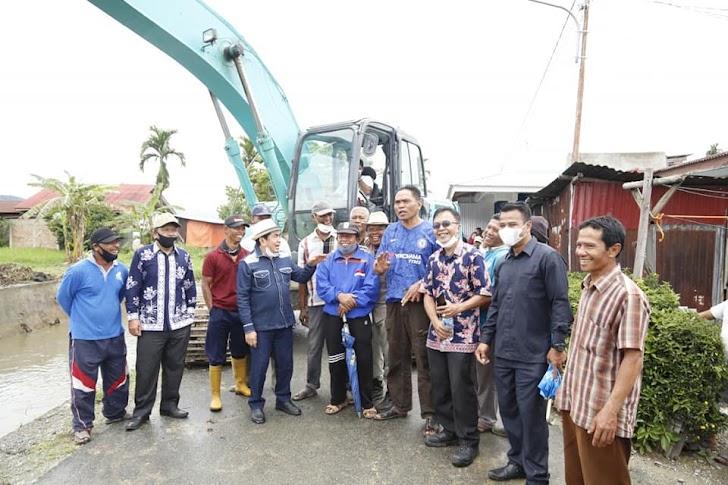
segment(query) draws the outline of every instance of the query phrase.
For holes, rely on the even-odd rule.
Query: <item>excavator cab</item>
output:
[[[311,216],[311,209],[316,201],[325,200],[336,209],[334,225],[348,220],[350,209],[358,205],[365,205],[371,210],[385,211],[391,222],[396,220],[393,204],[394,194],[400,186],[413,185],[419,188],[424,198],[427,194],[423,159],[419,145],[414,138],[388,124],[368,119],[357,121],[340,123],[310,128],[299,137],[293,161],[288,196],[289,204],[288,225],[287,229],[289,242],[294,252],[300,241],[314,230],[315,224]],[[363,204],[359,177],[366,168],[366,174],[373,175],[374,186]],[[428,209],[423,205],[423,217],[427,217]]]

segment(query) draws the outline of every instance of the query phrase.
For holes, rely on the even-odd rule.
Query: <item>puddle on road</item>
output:
[[[70,379],[68,371],[68,323],[57,325],[16,336],[0,339],[0,401],[3,411],[0,415],[0,437],[4,436],[48,411],[70,399]],[[126,333],[128,351],[127,361],[134,365],[136,339]]]

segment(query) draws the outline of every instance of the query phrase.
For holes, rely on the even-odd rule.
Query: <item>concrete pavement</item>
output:
[[[414,409],[406,419],[378,422],[358,418],[352,406],[333,416],[324,415],[324,408],[329,398],[328,372],[324,353],[323,385],[318,396],[299,402],[304,414],[297,418],[274,410],[275,398],[270,388],[270,375],[265,387],[267,424],[256,425],[251,422],[246,398],[223,391],[223,411],[214,414],[208,410],[209,396],[207,368],[188,368],[183,379],[180,407],[190,412],[189,419],[177,420],[159,416],[156,405],[149,423],[135,432],[125,432],[123,424],[109,425],[37,482],[43,484],[73,483],[216,484],[242,483],[271,484],[345,483],[362,484],[426,484],[452,481],[456,483],[488,483],[487,470],[506,464],[507,439],[487,433],[481,435],[480,455],[470,467],[458,470],[448,462],[455,448],[427,448],[424,443],[416,393],[414,399]],[[295,332],[293,393],[304,385],[306,361],[305,329],[297,328]],[[552,426],[550,438],[552,483],[564,483],[560,427]],[[231,368],[226,366],[223,377],[223,390],[233,383]],[[416,374],[412,386],[416,390]]]

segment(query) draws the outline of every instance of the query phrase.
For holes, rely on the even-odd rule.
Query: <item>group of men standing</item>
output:
[[[313,205],[314,231],[300,242],[298,265],[283,251],[279,228],[267,213],[250,227],[254,244],[249,250],[240,245],[248,224],[237,215],[225,220],[225,240],[205,257],[201,292],[211,313],[205,349],[210,362],[211,411],[221,410],[220,377],[228,346],[232,357],[236,393],[248,396],[252,422],[265,423],[263,388],[269,362],[274,359],[276,408],[294,416],[302,413],[293,402],[315,396],[320,386],[322,348],[326,342],[331,380],[331,399],[324,412],[333,415],[348,405],[346,365],[340,331],[345,323],[355,338],[364,417],[382,421],[406,417],[412,409],[412,362],[414,356],[425,445],[435,447],[458,445],[450,463],[459,467],[470,465],[479,453],[479,432],[496,431],[498,409],[510,444],[506,465],[488,472],[496,482],[526,477],[528,483],[549,483],[547,405],[537,388],[550,363],[554,373],[564,371],[566,340],[570,333],[569,368],[555,402],[564,417],[564,448],[567,483],[628,483],[629,440],[634,430],[649,309],[645,296],[621,271],[617,259],[624,246],[624,227],[612,217],[597,217],[580,224],[575,254],[587,275],[573,331],[565,261],[560,254],[531,235],[533,222],[530,208],[524,203],[507,204],[486,226],[481,250],[462,241],[460,215],[450,207],[437,210],[431,223],[421,218],[422,199],[418,187],[404,186],[396,192],[393,205],[398,220],[391,225],[383,213],[351,215],[351,221],[333,227],[334,210],[325,201]],[[136,406],[126,429],[135,430],[148,419],[154,402],[159,366],[163,368],[160,414],[180,419],[188,414],[178,408],[180,382],[197,294],[188,253],[174,245],[179,225],[173,215],[163,214],[154,223],[155,242],[136,251],[129,272],[115,260],[119,246],[117,235],[105,228],[92,235],[92,255],[67,271],[59,290],[59,301],[71,317],[70,363],[73,380],[73,425],[77,442],[88,441],[93,423],[93,395],[99,366],[104,378],[104,414],[110,422],[124,420],[128,385],[120,314],[96,314],[126,299],[130,334],[138,336]],[[306,386],[291,396],[293,314],[288,290],[290,280],[300,283],[301,322],[309,328]],[[390,400],[383,398],[384,379]],[[96,322],[112,322],[102,328]]]

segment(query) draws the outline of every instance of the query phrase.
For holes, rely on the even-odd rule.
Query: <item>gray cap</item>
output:
[[[353,223],[347,222],[340,222],[337,228],[337,234],[352,234],[358,236],[360,235],[360,230],[358,225]]]
[[[178,220],[173,214],[166,212],[155,215],[153,221],[153,225],[152,229],[156,229],[164,226],[170,223],[176,224],[180,228],[180,224]]]
[[[321,216],[332,213],[335,213],[335,211],[329,203],[325,201],[318,201],[313,205],[312,210],[312,214],[319,216]]]

